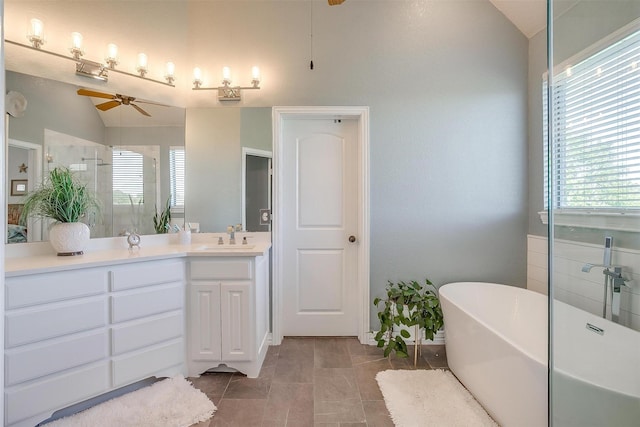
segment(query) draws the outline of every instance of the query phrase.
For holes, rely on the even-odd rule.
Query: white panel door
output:
[[[357,256],[357,177],[358,169],[356,160],[357,150],[358,122],[354,119],[301,119],[286,120],[283,129],[283,162],[281,166],[283,181],[282,211],[283,290],[283,336],[353,336],[358,334]],[[348,241],[352,235],[355,242]]]

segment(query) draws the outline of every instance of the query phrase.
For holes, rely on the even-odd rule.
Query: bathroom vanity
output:
[[[46,255],[6,259],[5,299],[5,426],[31,426],[48,418],[54,411],[152,376],[196,376],[209,369],[224,365],[238,370],[250,377],[257,377],[268,348],[269,330],[269,242],[265,241],[243,248],[220,248],[195,243],[191,245],[159,244],[130,251],[126,248],[91,251],[80,257],[69,258]]]

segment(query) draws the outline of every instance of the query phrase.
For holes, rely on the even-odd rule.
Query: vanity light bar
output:
[[[144,73],[139,65],[138,68],[138,74],[131,73],[114,68],[117,63],[115,60],[107,66],[99,62],[91,61],[81,58],[82,54],[81,49],[74,45],[70,50],[73,56],[69,56],[46,50],[41,48],[43,41],[29,45],[5,39],[5,43],[44,53],[60,58],[70,60],[76,62],[76,75],[98,79],[104,81],[108,81],[108,72],[114,72],[171,87],[175,87],[174,81],[176,77],[173,75],[169,76],[168,73],[165,77],[167,81],[156,80],[152,78],[146,77],[146,63],[144,66]]]
[[[222,86],[212,87],[202,87],[202,71],[199,67],[194,68],[193,90],[218,90],[218,101],[241,101],[241,90],[260,89],[260,69],[256,66],[252,67],[252,86],[247,87],[235,86],[231,86],[231,73],[229,67],[224,66],[222,72],[223,77],[222,82]]]

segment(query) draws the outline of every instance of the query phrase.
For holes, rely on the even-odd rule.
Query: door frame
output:
[[[273,207],[272,230],[273,250],[272,331],[272,345],[278,345],[282,342],[283,306],[282,302],[284,261],[282,244],[283,238],[283,209],[282,205],[283,185],[282,169],[278,166],[283,162],[283,133],[285,121],[299,119],[357,119],[358,125],[356,166],[358,171],[357,181],[358,260],[357,270],[358,320],[358,338],[361,343],[368,343],[368,333],[370,329],[370,283],[370,230],[369,197],[370,174],[369,167],[369,108],[360,106],[304,106],[300,107],[272,107],[273,131]]]
[[[241,182],[241,212],[242,226],[243,230],[246,230],[246,166],[247,156],[261,157],[270,159],[272,160],[274,154],[270,151],[263,150],[247,147],[242,147]],[[268,198],[271,202],[271,185],[269,185],[269,191]],[[271,205],[267,207],[271,210]]]
[[[7,138],[6,152],[5,159],[5,164],[8,160],[8,147],[14,147],[27,150],[29,154],[28,169],[27,175],[28,183],[27,191],[32,191],[43,182],[43,146],[38,144],[11,138]],[[27,227],[29,231],[27,237],[27,242],[38,242],[42,240],[43,236],[43,225],[36,219],[31,217],[27,219]],[[7,207],[9,195],[7,191],[4,199],[5,207]],[[5,182],[8,182],[8,170],[5,170]],[[5,210],[5,224],[7,213]],[[7,239],[5,234],[5,244]]]

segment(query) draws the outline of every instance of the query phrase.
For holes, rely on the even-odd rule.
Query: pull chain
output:
[[[310,0],[310,57],[311,57],[309,66],[310,70],[314,70],[313,55],[313,0]]]

